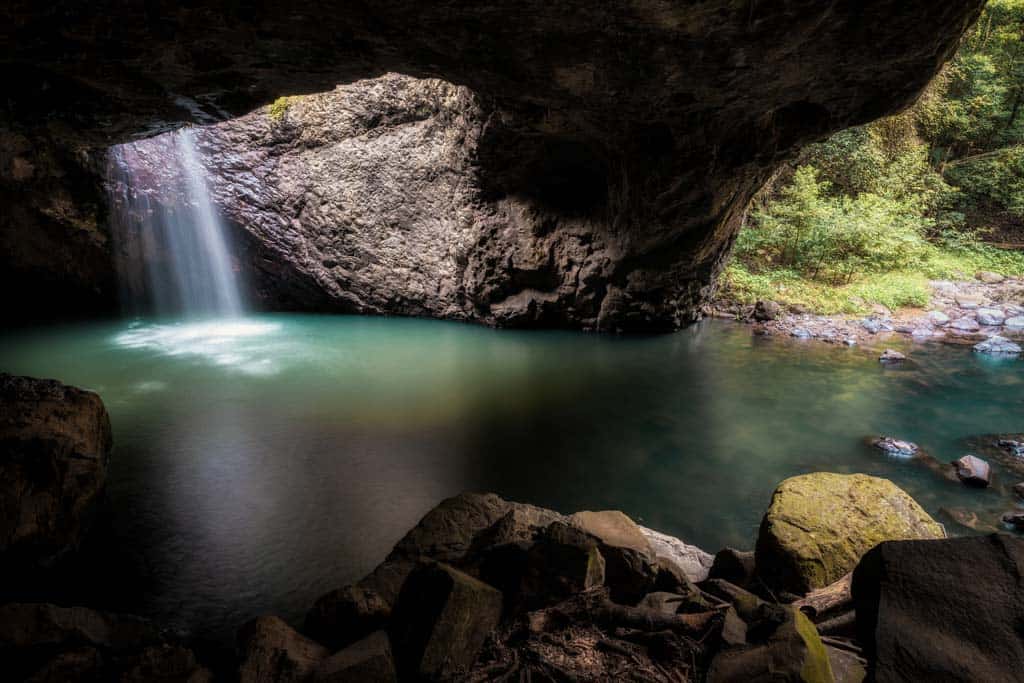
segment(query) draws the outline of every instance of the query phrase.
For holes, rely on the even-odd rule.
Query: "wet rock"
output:
[[[264,616],[255,619],[242,626],[238,634],[238,647],[240,659],[239,683],[283,683],[304,681],[313,674],[330,652],[327,648],[299,634],[278,617]]]
[[[1024,330],[1024,316],[1014,316],[1004,320],[1004,325],[1007,330]]]
[[[751,551],[741,551],[726,547],[715,555],[714,562],[709,572],[708,578],[725,580],[740,587],[745,587],[753,577],[755,572],[755,553]]]
[[[4,570],[50,565],[64,554],[78,547],[88,531],[104,488],[112,441],[109,418],[99,395],[52,381],[0,374],[0,556]]]
[[[998,273],[990,271],[981,271],[975,274],[976,279],[986,284],[995,284],[1002,283],[1006,278],[1002,275]]]
[[[906,360],[906,355],[898,351],[891,349],[886,349],[879,358],[880,363],[898,363]]]
[[[398,680],[388,636],[385,631],[377,631],[322,661],[312,677],[313,683],[392,683]]]
[[[1021,347],[1017,344],[1001,336],[995,335],[973,346],[975,352],[991,355],[1002,356],[1015,356],[1021,354]]]
[[[605,562],[605,583],[609,587],[611,598],[624,604],[633,604],[651,590],[654,586],[658,571],[655,556],[650,543],[633,520],[620,511],[581,511],[570,516],[568,523],[600,540],[598,548]]]
[[[812,473],[787,479],[778,486],[762,522],[756,546],[757,574],[770,586],[798,594],[829,585],[854,568],[864,552],[884,540],[934,538],[943,538],[945,531],[910,496],[888,480],[857,474]]]
[[[814,335],[811,331],[806,328],[800,327],[795,327],[790,332],[790,336],[801,339],[808,339],[813,337]]]
[[[950,320],[949,316],[940,311],[935,310],[929,312],[927,315],[929,322],[933,325],[941,327],[949,324]]]
[[[948,325],[949,328],[962,332],[975,332],[980,330],[980,325],[974,318],[965,316],[955,320]]]
[[[686,543],[679,539],[642,526],[639,526],[641,531],[649,541],[657,558],[667,565],[686,576],[692,583],[698,583],[706,579],[714,560],[713,556],[700,548]]]
[[[766,301],[762,300],[755,303],[753,311],[753,316],[754,320],[763,322],[776,320],[781,315],[781,308],[778,303],[771,301]]]
[[[954,297],[955,301],[959,307],[965,310],[976,310],[985,304],[986,300],[982,297],[974,295],[964,294],[959,294]]]
[[[502,595],[497,590],[462,572],[440,563],[421,564],[410,574],[402,588],[388,629],[399,676],[432,680],[455,677],[472,666],[485,640],[498,624],[502,611]]]
[[[952,462],[956,470],[956,473],[961,482],[968,486],[982,488],[989,486],[991,474],[989,464],[981,459],[973,455],[968,454]]]
[[[1004,513],[1002,516],[1003,523],[1018,530],[1024,531],[1024,510],[1015,510]]]
[[[997,445],[1002,449],[1011,455],[1017,457],[1024,458],[1024,442],[1010,439],[1001,439],[997,441]]]
[[[875,318],[866,318],[860,322],[861,327],[871,334],[877,334],[881,332],[892,331],[893,327],[889,322]]]
[[[718,653],[712,661],[707,679],[709,683],[732,683],[736,681],[790,681],[794,683],[831,683],[834,679],[828,654],[814,625],[798,610],[789,607],[785,609],[786,618],[761,644],[745,647],[725,649]]]
[[[304,630],[306,634],[334,651],[363,638],[369,634],[384,627],[390,614],[390,605],[373,589],[356,585],[341,588],[326,594],[318,599],[305,618]]]
[[[871,445],[889,454],[901,456],[912,456],[920,450],[918,445],[912,442],[901,440],[885,436],[870,439]]]
[[[580,592],[605,584],[606,568],[605,560],[600,552],[598,539],[572,526],[556,521],[548,526],[528,550],[525,569],[521,582],[520,592],[523,599],[529,606],[534,607],[552,604]]]
[[[1002,310],[991,308],[980,308],[977,312],[977,320],[981,325],[990,326],[999,326],[1003,325],[1005,319],[1005,315]]]
[[[935,680],[937,675],[944,681],[1014,681],[1020,678],[1020,664],[1024,659],[1024,643],[1019,630],[1024,617],[1024,541],[1002,533],[988,536],[955,538],[938,541],[883,542],[867,553],[854,572],[852,588],[859,638],[869,661],[869,673],[878,681]]]

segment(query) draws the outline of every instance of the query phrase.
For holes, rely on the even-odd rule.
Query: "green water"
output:
[[[565,511],[618,507],[643,523],[714,551],[725,545],[750,549],[773,487],[784,477],[811,471],[864,472],[891,478],[935,514],[941,506],[988,508],[1002,504],[996,493],[960,489],[909,462],[887,457],[863,445],[865,435],[890,434],[916,441],[942,461],[964,453],[963,438],[979,433],[1024,431],[1024,362],[986,359],[966,350],[936,345],[914,349],[910,368],[887,371],[865,350],[754,338],[747,327],[711,322],[672,335],[626,338],[562,332],[515,332],[425,320],[265,314],[229,324],[185,325],[106,323],[8,333],[0,339],[0,368],[9,372],[55,378],[100,392],[111,414],[116,444],[109,477],[110,546],[117,549],[108,581],[139,584],[127,606],[202,634],[223,637],[251,615],[273,612],[297,621],[317,596],[368,572],[412,524],[442,498],[466,490],[483,490]]]

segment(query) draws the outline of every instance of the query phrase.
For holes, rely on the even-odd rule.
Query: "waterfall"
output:
[[[108,181],[111,210],[111,226],[117,252],[123,299],[133,313],[147,312],[165,316],[204,317],[238,317],[243,310],[238,278],[232,266],[227,228],[211,200],[204,166],[191,129],[183,129],[145,140],[121,145],[111,148]]]

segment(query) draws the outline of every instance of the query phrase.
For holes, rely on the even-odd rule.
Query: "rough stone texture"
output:
[[[1020,680],[1024,646],[1020,631],[1024,618],[1024,540],[1001,534],[960,538],[937,541],[884,542],[866,554],[854,573],[852,588],[860,640],[869,657],[871,679],[879,682],[923,680],[1008,682]]]
[[[50,563],[66,552],[77,547],[85,535],[103,491],[112,440],[109,418],[99,395],[52,381],[0,374],[0,548],[6,569]]]
[[[360,586],[347,586],[320,597],[306,615],[304,627],[305,633],[333,650],[337,650],[366,636],[384,626],[390,614],[390,605],[374,589]]]
[[[419,566],[408,578],[397,601],[389,630],[399,672],[404,678],[433,680],[454,678],[472,666],[485,640],[498,624],[502,610],[502,594],[493,588],[449,566],[437,562]]]
[[[706,579],[714,560],[714,556],[698,547],[687,544],[679,539],[642,526],[640,530],[647,538],[656,556],[663,564],[684,575],[692,582],[697,583]]]
[[[784,609],[786,618],[762,644],[723,650],[713,660],[707,677],[708,683],[732,683],[738,681],[753,683],[785,682],[800,683],[832,683],[834,679],[828,654],[814,625],[799,610],[789,607]]]
[[[658,574],[656,558],[650,543],[633,520],[619,510],[602,511],[583,511],[575,513],[568,518],[570,524],[599,539],[598,549],[605,562],[605,580],[613,600],[625,603],[634,604],[653,588]]]
[[[532,608],[548,605],[584,591],[604,585],[606,577],[606,562],[599,549],[599,540],[594,536],[561,522],[554,522],[545,529],[534,544],[528,549],[519,592],[524,602]]]
[[[864,553],[884,540],[942,538],[945,531],[907,494],[888,480],[857,474],[812,473],[787,479],[778,486],[761,524],[756,549],[756,564],[759,576],[769,585],[800,594],[829,585],[854,568]]]
[[[289,683],[307,680],[330,653],[327,649],[296,632],[278,617],[265,616],[256,618],[240,628],[238,635],[238,647],[241,663],[238,674],[239,683]]]
[[[398,681],[387,632],[377,631],[340,651],[323,661],[314,674],[312,680],[316,683],[391,683]]]
[[[369,288],[341,298],[333,287],[359,280],[345,270],[363,262],[355,256],[327,277],[303,291],[327,296],[334,307],[465,316],[501,324],[559,324],[601,329],[668,329],[695,319],[709,297],[749,200],[777,166],[803,144],[836,130],[873,119],[909,104],[944,62],[979,11],[983,0],[877,0],[868,11],[850,0],[748,3],[719,0],[696,4],[646,0],[630,3],[507,1],[461,4],[393,0],[364,4],[294,2],[240,7],[211,1],[136,3],[108,0],[73,5],[12,0],[0,7],[0,72],[4,74],[6,106],[0,114],[0,129],[59,148],[120,142],[190,121],[206,122],[236,116],[281,95],[318,91],[390,71],[447,79],[475,91],[488,114],[475,147],[475,175],[485,198],[476,229],[486,242],[465,265],[470,302],[463,302],[445,280],[430,281],[448,265],[431,257],[409,269],[410,286],[388,291],[393,300],[374,299]],[[409,235],[437,234],[417,218],[412,226],[388,223],[359,226],[364,244],[379,234],[398,263]],[[55,282],[67,271],[87,272],[93,257],[71,255],[72,263],[47,259],[26,282]],[[29,206],[43,189],[30,184],[23,169],[10,172],[13,203]],[[327,254],[331,232],[296,241],[285,227],[273,235]],[[439,176],[434,200],[405,203],[408,210],[439,208],[450,185]],[[15,220],[6,239],[17,245],[34,225]],[[12,253],[7,265],[32,264],[32,253]],[[31,153],[12,155],[12,170],[33,163]],[[319,197],[295,197],[315,217]],[[458,230],[440,243],[453,246],[466,236]],[[48,244],[74,244],[75,232]],[[390,111],[373,116],[387,127]]]

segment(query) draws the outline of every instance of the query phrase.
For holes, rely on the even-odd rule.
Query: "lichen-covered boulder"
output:
[[[99,395],[53,381],[0,374],[0,552],[4,569],[22,566],[48,565],[80,544],[88,528],[103,490],[112,442],[109,417]]]
[[[770,586],[796,593],[805,593],[814,588],[823,587],[839,579],[854,568],[864,553],[883,541],[892,540],[941,538],[945,536],[944,528],[929,516],[911,497],[890,481],[861,474],[812,473],[787,479],[778,486],[761,524],[756,550],[757,574]]]

